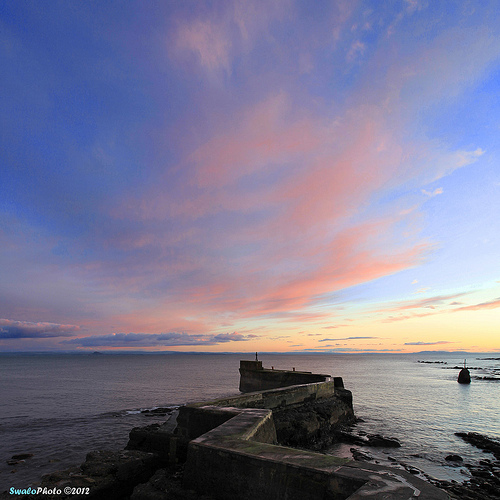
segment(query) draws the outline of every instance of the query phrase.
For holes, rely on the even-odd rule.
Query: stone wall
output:
[[[239,390],[242,392],[252,392],[303,384],[309,384],[317,382],[324,382],[330,379],[330,375],[319,374],[315,374],[311,372],[290,370],[285,370],[263,369],[261,361],[246,361],[242,360],[240,363],[240,379]]]
[[[405,472],[375,465],[357,463],[344,459],[310,451],[274,445],[272,410],[265,409],[244,409],[228,408],[222,410],[234,416],[217,427],[190,442],[183,480],[186,488],[193,488],[200,494],[206,494],[221,500],[280,500],[284,498],[291,500],[315,500],[319,498],[333,500],[388,499],[418,498],[422,500],[444,500],[450,498],[446,493]]]
[[[297,425],[306,423],[304,436],[309,446],[320,429],[313,422],[323,422],[325,432],[352,414],[352,395],[332,382],[299,386],[190,405],[180,409],[175,430],[171,422],[133,429],[127,451],[113,452],[104,451],[89,453],[86,462],[80,467],[46,476],[41,486],[63,488],[67,485],[89,488],[89,494],[85,498],[93,500],[125,499],[142,500],[178,499],[193,500],[200,498],[226,500],[315,500],[319,498],[330,500],[397,500],[417,497],[421,500],[449,500],[446,493],[404,471],[327,455],[308,450],[283,446],[283,425],[292,425],[292,435],[300,434]],[[179,467],[178,463],[185,461],[183,475],[171,470]],[[57,499],[69,499],[69,495],[61,495]],[[256,408],[259,403],[270,408]]]

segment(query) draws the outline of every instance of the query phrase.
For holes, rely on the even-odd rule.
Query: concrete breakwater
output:
[[[240,360],[240,379],[239,390],[242,392],[251,392],[295,385],[305,384],[328,381],[331,379],[331,375],[319,374],[315,374],[311,372],[290,370],[275,370],[274,367],[267,369],[262,366],[262,361],[257,360],[257,352],[256,355],[256,360],[252,361]],[[337,382],[342,386],[341,378],[337,377]]]
[[[329,381],[249,393],[229,398],[190,404],[180,408],[176,420],[171,419],[164,424],[132,429],[126,450],[114,452],[104,451],[90,453],[82,467],[55,473],[44,478],[42,486],[63,489],[67,486],[89,488],[89,494],[81,497],[91,499],[112,499],[153,500],[182,498],[229,499],[305,499],[358,500],[362,498],[385,499],[416,498],[423,499],[447,499],[448,494],[403,471],[318,453],[305,448],[316,443],[320,446],[337,426],[353,421],[352,394],[337,383]],[[294,439],[302,449],[284,446]],[[53,498],[65,498],[63,494]]]

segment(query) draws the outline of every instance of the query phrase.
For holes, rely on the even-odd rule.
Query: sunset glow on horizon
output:
[[[4,2],[0,8],[1,115],[0,224],[0,351],[124,350],[234,352],[337,352],[500,351],[500,11],[496,2],[403,0],[391,2],[339,0],[324,2],[234,0],[226,2]]]

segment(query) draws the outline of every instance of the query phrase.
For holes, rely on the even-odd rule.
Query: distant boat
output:
[[[471,379],[469,370],[466,367],[466,360],[464,360],[464,366],[459,373],[458,378],[458,383],[463,384],[469,384],[471,383]]]

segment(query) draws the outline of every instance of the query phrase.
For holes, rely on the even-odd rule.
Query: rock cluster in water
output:
[[[463,459],[457,455],[452,456],[460,466],[465,466],[470,472],[471,478],[462,484],[454,482],[440,481],[431,481],[436,485],[452,494],[461,500],[496,500],[500,499],[500,442],[483,435],[474,432],[464,433],[460,432],[454,434],[483,451],[494,454],[495,460],[485,459],[480,460],[477,464],[463,464]]]

